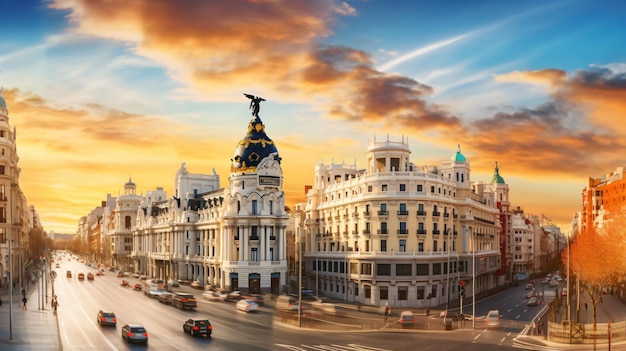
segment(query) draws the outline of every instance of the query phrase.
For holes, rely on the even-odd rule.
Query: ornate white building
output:
[[[124,187],[124,194],[116,198],[116,209],[103,216],[104,240],[110,243],[113,265],[123,269],[140,272],[156,278],[198,281],[203,285],[213,285],[229,290],[241,290],[253,293],[279,293],[286,284],[287,267],[286,234],[287,216],[282,188],[283,176],[278,151],[273,141],[266,135],[264,126],[258,114],[260,100],[253,100],[253,119],[249,122],[247,133],[237,146],[233,157],[228,188],[221,188],[218,174],[207,175],[189,173],[184,162],[175,177],[174,195],[168,199],[162,188],[148,192],[145,197],[136,194],[135,184],[130,180]]]
[[[411,162],[408,141],[370,141],[367,150],[367,164],[365,169],[359,169],[354,165],[316,165],[313,185],[306,195],[306,203],[296,206],[295,236],[302,242],[304,275],[302,286],[323,295],[373,305],[391,305],[395,307],[426,307],[444,304],[459,298],[461,280],[467,296],[487,290],[499,285],[495,273],[500,267],[499,241],[500,229],[499,211],[496,205],[498,193],[492,184],[470,181],[470,164],[459,149],[450,160],[443,161],[440,166],[418,166]]]

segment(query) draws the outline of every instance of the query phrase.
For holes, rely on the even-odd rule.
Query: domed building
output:
[[[287,264],[286,237],[287,215],[282,187],[283,177],[280,158],[275,143],[265,134],[265,127],[259,115],[259,102],[265,100],[253,96],[253,117],[248,124],[247,132],[237,145],[232,160],[228,187],[220,188],[219,177],[214,170],[212,175],[190,173],[184,162],[176,175],[173,196],[164,201],[155,201],[145,198],[138,213],[134,232],[132,257],[135,271],[144,272],[154,278],[183,280],[195,282],[200,286],[209,285],[227,290],[239,290],[249,293],[280,293],[286,283]]]

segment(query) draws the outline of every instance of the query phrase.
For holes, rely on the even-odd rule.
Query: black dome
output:
[[[232,161],[231,172],[244,172],[249,171],[254,172],[259,162],[275,152],[278,156],[278,151],[273,141],[265,134],[264,126],[258,115],[255,115],[249,123],[247,135],[242,138],[237,147]],[[280,157],[276,156],[276,160],[280,163]]]

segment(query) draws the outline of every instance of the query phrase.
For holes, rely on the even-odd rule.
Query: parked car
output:
[[[97,322],[102,326],[110,325],[112,326],[116,326],[117,320],[115,315],[112,311],[104,310],[99,310],[97,314]]]
[[[91,272],[87,274],[87,280],[92,281],[93,281],[95,277],[93,273],[92,274]]]
[[[121,331],[122,337],[126,342],[131,343],[129,342],[138,343],[148,343],[148,333],[144,327],[140,324],[127,324],[122,327]]]
[[[180,287],[180,283],[176,280],[169,280],[168,282],[168,286],[169,285],[173,287]]]
[[[176,293],[173,298],[172,301],[172,305],[177,308],[181,309],[190,308],[188,309],[196,308],[197,306],[196,298],[192,294],[184,293]]]
[[[172,304],[172,302],[174,294],[167,292],[163,292],[157,296],[158,301],[165,304]]]
[[[499,310],[490,310],[487,314],[485,319],[487,327],[498,327],[500,326],[500,322],[501,316]]]
[[[532,297],[528,300],[527,305],[530,306],[535,306],[539,304],[539,301],[537,297]]]
[[[72,273],[69,269],[67,272],[66,270],[66,277],[68,278],[72,278]]]
[[[193,319],[189,319],[183,324],[183,328],[184,332],[188,333],[193,336],[203,335],[206,337],[210,337],[212,333],[212,326],[208,319],[199,319],[195,320]]]
[[[247,312],[254,312],[258,311],[259,306],[258,305],[255,301],[242,299],[237,302],[236,305],[237,310],[239,310]]]
[[[402,311],[398,322],[402,325],[405,324],[410,324],[415,323],[415,317],[412,311]]]
[[[85,277],[84,273],[79,273],[78,276],[78,280],[84,280],[85,278]]]

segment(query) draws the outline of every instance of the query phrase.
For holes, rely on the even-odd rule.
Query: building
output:
[[[19,185],[19,179],[21,171],[19,164],[19,157],[17,153],[17,134],[15,129],[11,130],[7,105],[0,88],[0,257],[4,258],[0,260],[0,288],[12,283],[24,287],[24,283],[36,278],[43,268],[43,264],[38,258],[46,252],[47,236],[43,229],[38,213],[33,206],[29,206],[25,195]]]
[[[118,268],[149,275],[154,278],[196,281],[202,285],[210,285],[229,290],[240,290],[252,293],[280,293],[287,286],[287,226],[288,216],[285,210],[285,201],[282,189],[283,179],[281,160],[274,142],[266,135],[264,126],[258,114],[261,99],[253,98],[253,117],[248,124],[247,133],[236,146],[227,187],[221,189],[219,176],[214,172],[208,175],[190,173],[184,162],[175,175],[173,194],[169,199],[162,188],[149,191],[143,196],[136,194],[136,185],[130,180],[124,186],[124,194],[117,197],[115,209],[103,216],[102,234],[111,243],[112,265]]]
[[[622,214],[626,213],[626,183],[624,167],[617,167],[614,171],[598,178],[589,178],[587,187],[582,190],[582,211],[580,219],[580,229],[585,230],[593,226],[597,228],[602,228],[604,222],[610,220],[611,215]]]
[[[459,148],[454,155],[439,166],[418,166],[410,161],[410,146],[403,138],[400,142],[370,140],[367,150],[367,164],[365,170],[346,164],[316,165],[313,184],[306,194],[306,203],[296,206],[295,221],[295,236],[302,239],[303,280],[302,286],[324,295],[348,301],[380,306],[389,304],[395,307],[425,307],[441,305],[460,298],[460,284],[464,284],[466,296],[496,288],[499,282],[496,273],[501,267],[499,248],[501,229],[495,187],[488,183],[470,181],[470,164]]]

